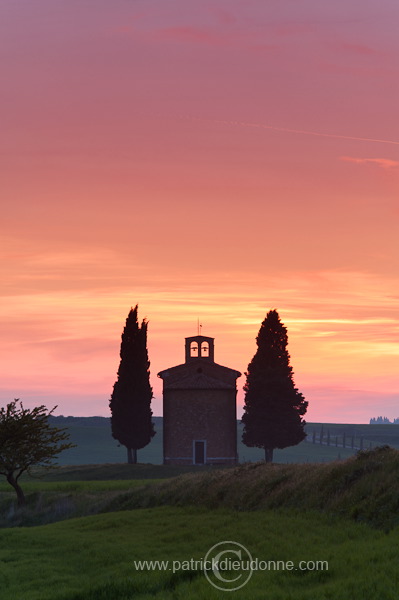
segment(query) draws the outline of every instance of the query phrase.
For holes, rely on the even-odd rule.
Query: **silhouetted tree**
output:
[[[130,310],[122,336],[120,351],[120,361],[117,380],[114,385],[110,401],[112,436],[127,448],[128,463],[137,463],[137,450],[147,446],[155,434],[152,418],[151,401],[153,396],[149,378],[149,365],[147,346],[147,320],[143,320],[140,327],[137,317],[138,305]]]
[[[54,467],[53,461],[61,451],[75,446],[70,443],[65,443],[69,436],[65,429],[60,429],[49,425],[48,418],[56,408],[55,406],[49,413],[44,405],[30,409],[25,409],[19,399],[16,399],[0,409],[0,474],[5,476],[8,482],[16,492],[19,506],[23,506],[26,502],[23,491],[19,484],[19,478],[25,472],[30,472],[32,467],[39,466],[48,469]]]
[[[386,417],[379,416],[376,418],[371,418],[370,420],[370,424],[392,424],[392,422]],[[395,424],[398,420],[396,419],[394,419],[393,423]]]
[[[244,413],[242,419],[244,426],[242,440],[245,445],[255,447],[264,448],[266,462],[271,462],[273,458],[273,451],[276,447],[280,449],[300,443],[307,436],[304,430],[305,422],[302,417],[306,412],[308,403],[294,385],[292,368],[290,364],[290,357],[286,348],[288,343],[287,330],[281,322],[277,310],[270,310],[261,326],[256,340],[258,348],[248,367],[246,383],[244,387],[245,397]]]

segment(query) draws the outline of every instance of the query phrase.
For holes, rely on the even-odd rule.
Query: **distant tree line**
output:
[[[387,418],[388,417],[379,416],[376,418],[371,418],[370,420],[370,424],[399,424],[399,418],[392,419],[394,420],[392,421]]]

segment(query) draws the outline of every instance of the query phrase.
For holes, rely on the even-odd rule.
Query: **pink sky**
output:
[[[160,370],[184,361],[184,337],[195,334],[198,318],[203,322],[203,334],[215,337],[216,361],[244,372],[255,351],[255,337],[268,309],[276,308],[289,333],[289,347],[297,385],[309,402],[308,421],[367,422],[371,416],[399,417],[399,292],[398,257],[399,179],[399,4],[394,0],[320,2],[316,0],[216,0],[189,2],[182,0],[67,2],[60,0],[3,0],[0,7],[0,43],[2,69],[0,154],[2,240],[0,326],[1,401],[19,397],[29,406],[58,404],[57,414],[108,415],[108,400],[118,369],[120,337],[130,307],[139,304],[139,317],[148,317],[154,415],[162,414]],[[240,405],[245,377],[238,379]]]

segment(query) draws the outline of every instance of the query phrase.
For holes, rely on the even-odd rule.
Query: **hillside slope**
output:
[[[201,505],[208,508],[227,507],[237,510],[282,509],[288,508],[300,511],[313,510],[327,512],[352,518],[388,530],[399,523],[399,451],[384,445],[371,451],[364,451],[344,461],[316,465],[311,464],[282,465],[259,463],[249,463],[235,468],[188,474],[146,486],[121,495],[108,506],[106,510],[115,510],[164,505]]]

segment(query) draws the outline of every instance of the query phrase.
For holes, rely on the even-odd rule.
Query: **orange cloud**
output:
[[[351,162],[358,164],[367,164],[369,163],[374,164],[382,168],[387,169],[395,168],[399,166],[399,162],[391,159],[381,158],[361,158],[345,156],[340,156],[340,160],[344,161]]]
[[[93,411],[97,414],[107,414],[107,395],[112,388],[118,366],[120,335],[129,307],[138,300],[141,316],[150,319],[149,343],[155,415],[162,411],[160,382],[154,375],[163,368],[183,361],[183,337],[195,333],[198,317],[204,325],[203,333],[216,338],[217,361],[244,372],[255,350],[255,337],[267,310],[276,306],[288,330],[296,384],[305,391],[309,388],[309,399],[312,404],[309,421],[323,411],[336,420],[341,394],[327,403],[312,392],[312,386],[321,384],[326,388],[339,384],[350,390],[361,386],[385,393],[398,387],[394,375],[397,363],[398,280],[359,271],[328,271],[270,274],[262,282],[257,274],[234,272],[197,274],[184,281],[145,277],[142,271],[135,272],[131,281],[126,283],[127,263],[113,282],[109,281],[108,268],[100,266],[100,258],[107,258],[107,253],[98,256],[99,264],[83,253],[81,261],[90,260],[91,269],[100,273],[84,282],[77,255],[57,257],[74,283],[84,283],[79,289],[42,286],[42,277],[53,263],[41,256],[35,259],[37,270],[26,275],[39,277],[37,292],[22,285],[10,297],[4,296],[0,312],[3,346],[0,350],[4,398],[15,387],[14,395],[31,399],[32,392],[42,393],[60,406],[60,412]],[[86,405],[86,398],[93,393],[98,394],[97,406]],[[242,401],[243,377],[239,383],[239,405]],[[21,364],[15,357],[23,356],[24,372],[21,376]],[[69,394],[69,401],[64,401],[63,394]],[[84,399],[78,401],[78,392]]]
[[[54,3],[37,1],[21,21],[20,2],[8,3],[0,42],[6,83],[2,99],[7,114],[0,141],[2,161],[2,260],[0,264],[0,400],[19,396],[28,402],[60,403],[60,411],[70,414],[105,414],[119,362],[120,336],[129,308],[138,303],[141,316],[150,318],[149,345],[156,414],[161,412],[161,385],[155,373],[184,359],[184,336],[194,334],[200,317],[204,334],[216,337],[216,360],[244,372],[255,350],[255,338],[267,310],[276,307],[288,329],[297,386],[309,390],[310,418],[343,418],[341,407],[351,389],[372,390],[375,403],[399,389],[397,335],[399,321],[396,217],[398,172],[392,147],[399,144],[392,117],[398,102],[395,82],[399,39],[393,35],[394,20],[376,29],[373,6],[349,5],[347,18],[338,3],[295,3],[277,2],[161,2],[99,2],[95,12],[85,3],[66,3],[62,20]],[[377,414],[353,395],[353,420]],[[310,390],[310,385],[333,390],[329,395]],[[336,159],[348,160],[367,167],[357,169]]]

